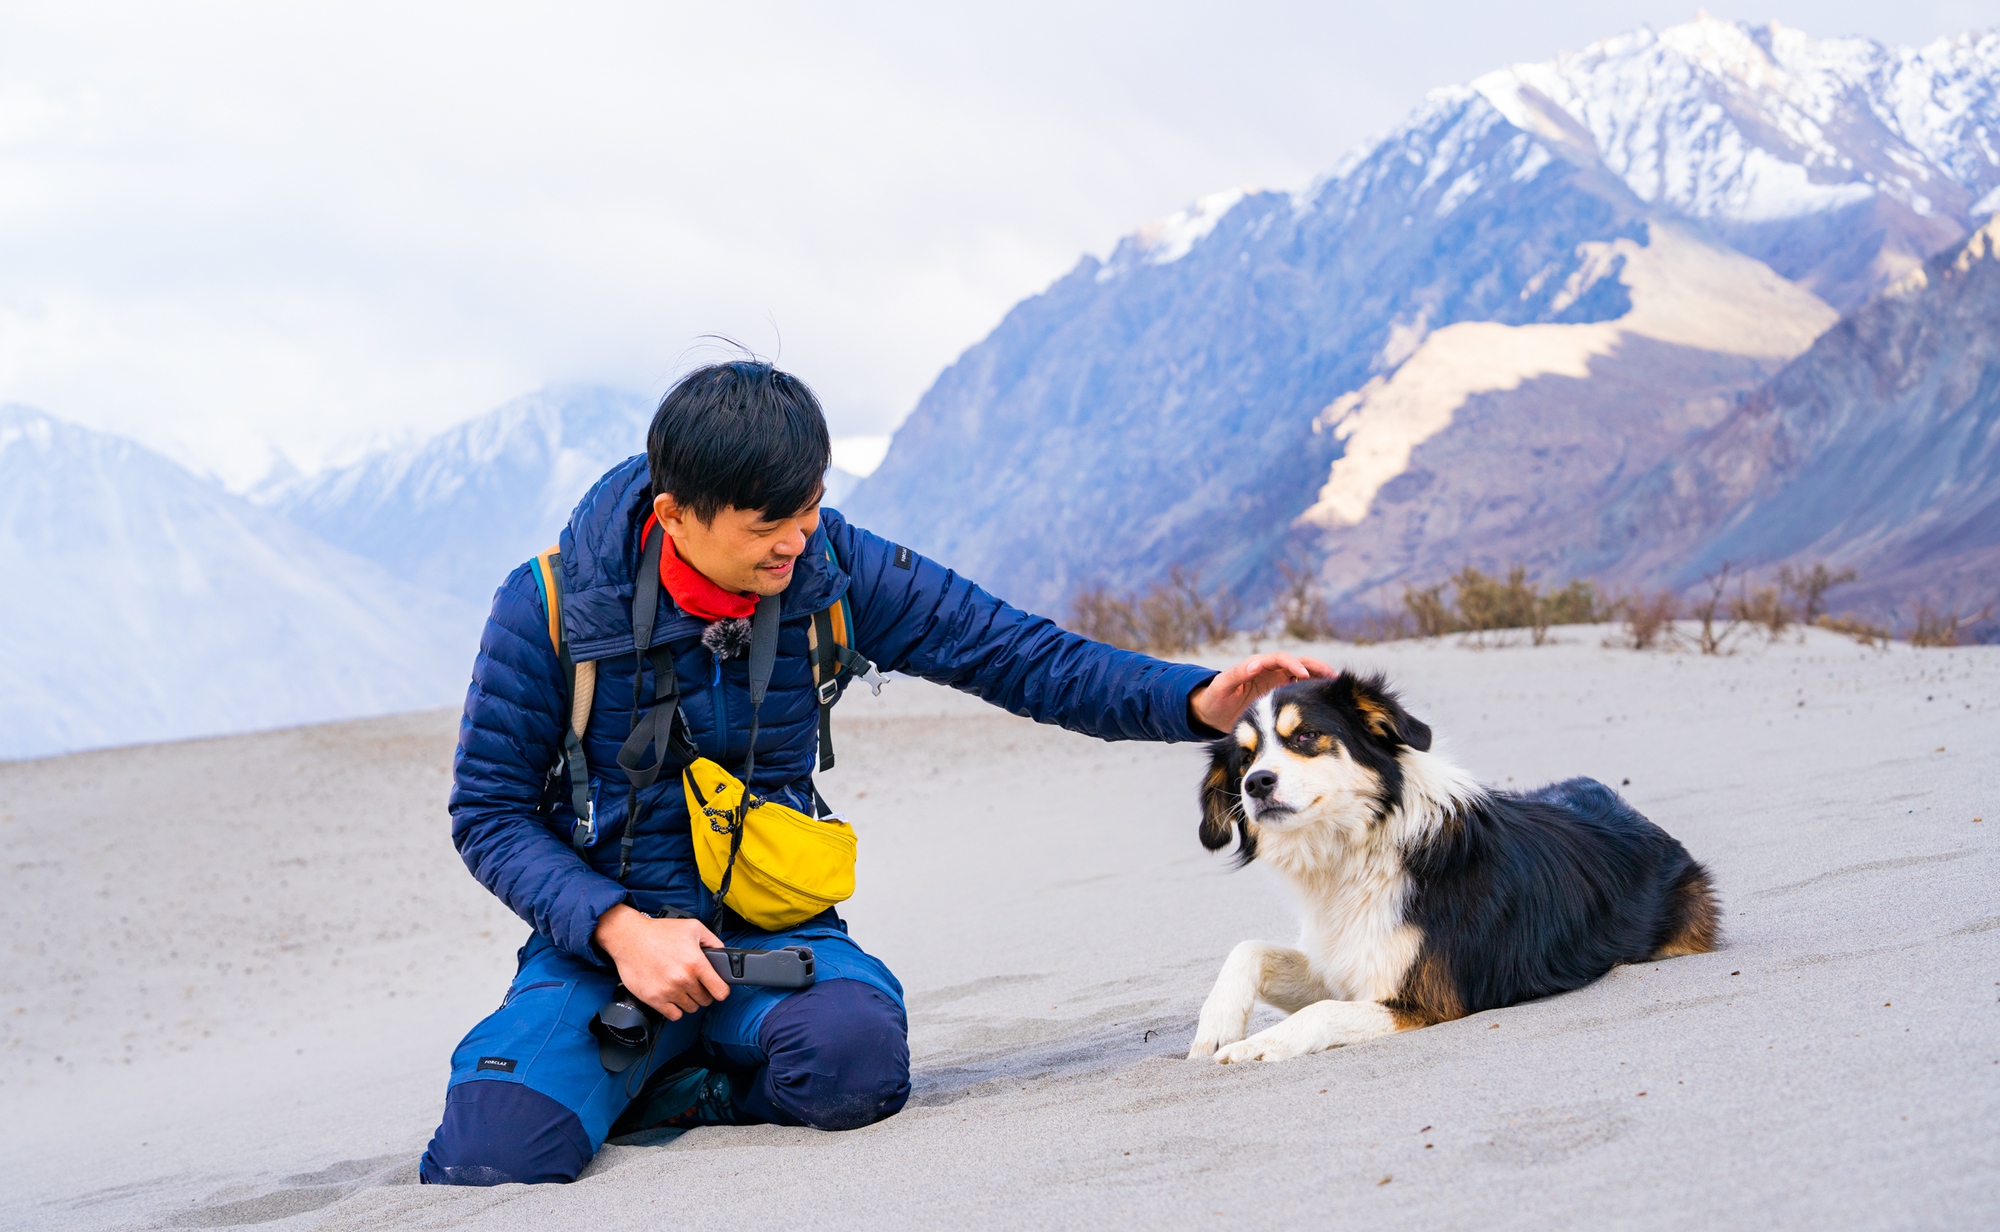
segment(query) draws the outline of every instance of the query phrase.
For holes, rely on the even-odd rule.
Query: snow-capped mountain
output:
[[[1604,511],[1597,544],[1607,569],[1641,580],[1683,585],[1728,561],[1742,568],[1822,560],[1858,568],[1861,581],[1841,592],[1840,601],[1881,616],[1910,617],[1918,600],[1971,612],[2000,596],[2000,215],[1844,320],[1684,454],[1643,477]]]
[[[33,756],[92,746],[187,737],[451,704],[463,696],[481,614],[468,604],[409,586],[128,440],[90,431],[18,405],[0,408],[0,569],[10,581],[0,592],[0,758]]]
[[[1707,224],[1717,235],[1843,309],[1852,307],[1963,235],[1973,220],[2000,205],[2000,32],[1967,34],[1918,48],[1889,48],[1862,38],[1816,39],[1779,25],[1751,26],[1705,17],[1661,32],[1640,30],[1540,64],[1511,66],[1472,83],[1515,125],[1598,158],[1640,197]]]
[[[1178,564],[1257,597],[1283,556],[1318,568],[1334,600],[1351,607],[1393,602],[1402,582],[1435,580],[1469,560],[1496,567],[1518,559],[1558,578],[1599,557],[1585,534],[1612,497],[1716,423],[1838,318],[1814,290],[1852,304],[1964,234],[1968,218],[2000,185],[2000,35],[1966,36],[1912,52],[1705,19],[1656,34],[1643,30],[1540,66],[1518,66],[1433,95],[1408,121],[1299,194],[1230,190],[1145,227],[1025,302],[938,378],[845,509],[858,521],[944,559],[1017,600],[1057,612],[1080,584],[1145,585]]]
[[[578,499],[612,465],[642,450],[653,406],[636,393],[601,387],[570,386],[536,392],[435,436],[413,448],[379,451],[352,465],[269,485],[254,493],[254,498],[320,537],[382,566],[397,577],[444,591],[484,607],[509,571],[555,541]]]

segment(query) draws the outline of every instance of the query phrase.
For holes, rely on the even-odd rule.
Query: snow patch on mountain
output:
[[[1099,283],[1108,282],[1135,264],[1157,266],[1170,265],[1184,258],[1204,239],[1210,235],[1224,218],[1255,189],[1235,188],[1205,195],[1183,210],[1142,225],[1122,241],[1109,260],[1094,275]]]
[[[1188,208],[1140,228],[1135,237],[1137,246],[1144,251],[1147,263],[1155,265],[1170,264],[1186,256],[1198,242],[1213,232],[1216,226],[1244,197],[1248,189],[1236,188],[1203,196]]]
[[[1416,448],[1451,426],[1455,412],[1475,395],[1514,391],[1532,377],[1555,375],[1587,379],[1594,358],[1613,354],[1628,335],[1721,354],[1785,360],[1801,352],[1836,319],[1832,309],[1759,263],[1701,240],[1679,226],[1655,224],[1644,243],[1626,238],[1580,245],[1586,259],[1552,303],[1557,311],[1587,294],[1601,279],[1615,279],[1627,289],[1632,308],[1616,320],[1581,324],[1504,325],[1492,322],[1459,322],[1430,334],[1394,371],[1334,400],[1313,426],[1346,443],[1315,503],[1299,516],[1299,523],[1331,528],[1362,523],[1383,486],[1406,472]]]

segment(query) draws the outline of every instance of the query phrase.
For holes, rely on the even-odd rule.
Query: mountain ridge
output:
[[[1915,602],[1974,611],[2000,597],[2000,331],[2000,213],[1845,318],[1681,456],[1641,477],[1601,515],[1594,547],[1625,576],[1683,586],[1724,565],[1755,568],[1793,559],[1820,559],[1859,570],[1859,582],[1842,592],[1843,601],[1875,614],[1909,616]]]

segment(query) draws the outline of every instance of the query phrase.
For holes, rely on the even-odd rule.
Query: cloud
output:
[[[134,436],[240,484],[256,477],[275,445],[308,469],[379,438],[431,431],[547,381],[606,380],[656,392],[685,364],[700,334],[725,332],[801,371],[822,394],[839,435],[890,430],[943,365],[1078,258],[1220,186],[1301,183],[1439,85],[1636,24],[1684,19],[1678,4],[1554,4],[1522,16],[1483,5],[1113,4],[1085,8],[1037,1],[1009,6],[293,3],[11,5],[0,23],[0,396]],[[1788,18],[1811,29],[1917,40],[1932,9],[1826,4]]]

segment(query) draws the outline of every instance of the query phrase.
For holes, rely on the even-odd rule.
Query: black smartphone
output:
[[[804,989],[815,983],[814,954],[809,947],[795,946],[771,950],[731,948],[705,948],[704,952],[719,975],[730,984],[789,989]]]

